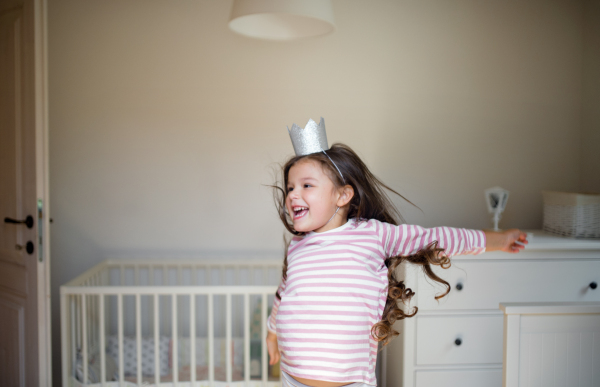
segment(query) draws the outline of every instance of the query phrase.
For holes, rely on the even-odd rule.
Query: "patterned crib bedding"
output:
[[[168,382],[173,380],[173,364],[174,360],[173,351],[173,339],[168,336],[159,336],[159,370],[161,382]],[[137,342],[135,337],[125,336],[123,340],[123,373],[126,381],[137,382]],[[142,362],[141,360],[143,382],[153,383],[155,379],[155,345],[153,337],[142,338],[141,346]],[[119,345],[118,336],[108,336],[106,340],[106,370],[105,381],[118,381]],[[191,370],[190,352],[191,342],[190,338],[179,337],[178,342],[178,380],[183,381],[190,380]],[[199,337],[195,339],[196,355],[196,380],[208,380],[208,360],[209,356],[208,339],[204,337]],[[214,380],[226,380],[226,338],[214,338]],[[237,337],[231,339],[232,367],[232,380],[243,380],[243,338]],[[88,383],[100,383],[100,361],[99,350],[88,353]],[[79,382],[83,382],[83,365],[82,356],[79,351],[77,355],[76,378]],[[251,376],[260,373],[260,367],[256,360],[251,360]],[[260,341],[256,342],[252,341],[253,354],[260,354]]]

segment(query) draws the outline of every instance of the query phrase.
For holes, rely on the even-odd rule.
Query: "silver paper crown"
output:
[[[328,154],[325,151],[329,149],[327,141],[324,119],[321,117],[319,125],[312,119],[309,120],[304,129],[303,129],[294,123],[291,129],[287,128],[293,145],[296,156],[303,156],[314,153],[322,152],[327,156],[339,173],[343,181],[345,181],[343,175],[338,167]]]
[[[307,155],[312,153],[321,152],[329,149],[327,141],[324,119],[321,117],[319,125],[310,118],[304,129],[294,123],[288,130],[296,156],[302,156]]]

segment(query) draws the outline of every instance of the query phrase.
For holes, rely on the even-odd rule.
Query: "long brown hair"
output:
[[[386,190],[399,196],[414,206],[418,207],[397,192],[386,185],[373,175],[357,154],[348,146],[337,142],[331,146],[326,155],[322,153],[315,153],[304,156],[295,156],[288,160],[282,167],[282,180],[271,186],[274,190],[274,197],[279,216],[287,230],[294,235],[304,235],[294,229],[293,224],[287,214],[285,205],[287,193],[288,176],[290,168],[301,160],[312,160],[319,163],[336,187],[352,186],[354,195],[349,204],[348,218],[355,218],[359,220],[374,219],[398,226],[399,222],[406,223],[400,213],[387,194]],[[375,340],[386,345],[399,333],[393,329],[393,325],[396,321],[409,317],[413,317],[419,309],[415,306],[412,313],[406,313],[398,304],[398,300],[407,306],[414,293],[411,289],[406,287],[403,281],[397,279],[396,271],[399,265],[404,261],[421,266],[426,276],[446,287],[446,291],[434,297],[439,300],[450,292],[450,284],[435,274],[432,269],[431,264],[446,268],[450,267],[450,259],[442,253],[444,249],[438,247],[438,242],[434,241],[411,256],[396,256],[385,259],[384,263],[388,269],[388,294],[381,321],[373,325],[371,333]],[[287,248],[282,271],[282,278],[287,280]],[[338,171],[329,158],[333,161],[344,177],[343,181]],[[276,292],[276,298],[281,299],[280,295]]]

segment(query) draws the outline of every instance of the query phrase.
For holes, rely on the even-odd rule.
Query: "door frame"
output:
[[[39,342],[38,352],[39,366],[39,386],[49,387],[52,385],[51,322],[50,276],[50,222],[49,183],[49,161],[48,78],[48,51],[47,0],[28,0],[32,6],[34,37],[34,63],[35,113],[36,149],[36,186],[38,202],[42,202],[42,207],[38,215],[38,234],[41,256],[37,265],[37,283],[38,319],[37,323]]]

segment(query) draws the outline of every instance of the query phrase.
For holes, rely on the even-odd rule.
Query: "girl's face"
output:
[[[322,167],[317,161],[311,160],[301,160],[290,168],[288,176],[286,204],[287,210],[293,220],[294,230],[301,232],[317,231],[315,232],[326,231],[325,226],[334,214],[337,208],[337,204],[340,196],[333,183],[324,171]]]

